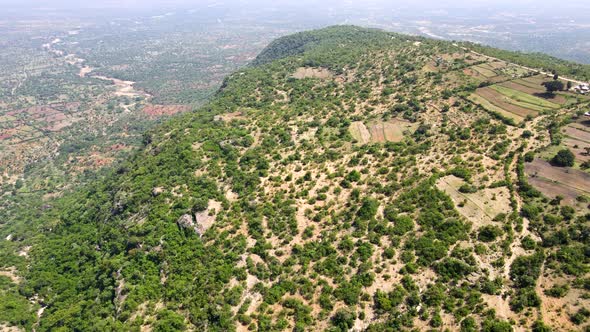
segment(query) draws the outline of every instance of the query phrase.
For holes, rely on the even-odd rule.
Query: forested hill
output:
[[[164,331],[181,330],[204,331],[345,331],[456,330],[467,331],[582,330],[588,326],[590,284],[587,198],[581,193],[576,199],[548,197],[530,183],[527,170],[560,145],[560,128],[571,123],[588,106],[588,100],[571,92],[554,92],[554,96],[528,94],[545,79],[507,62],[492,60],[450,43],[343,25],[289,36],[272,43],[252,65],[229,76],[217,96],[201,109],[180,116],[144,135],[145,147],[100,182],[48,202],[40,211],[21,211],[19,223],[0,228],[2,263],[0,303],[0,322],[35,331]],[[507,88],[520,93],[506,109],[491,103]],[[576,160],[575,172],[586,173]]]
[[[391,39],[400,36],[395,34],[375,29],[369,29],[352,26],[334,26],[319,30],[302,32],[282,37],[270,43],[256,58],[251,65],[260,65],[288,57],[319,50],[324,53],[331,48],[338,48],[342,49],[350,46],[352,50],[361,51],[363,46],[371,48],[380,47],[386,47],[391,44]],[[404,38],[417,39],[423,38],[404,36]]]

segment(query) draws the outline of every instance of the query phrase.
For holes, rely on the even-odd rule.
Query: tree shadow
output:
[[[536,92],[538,93],[533,93],[534,96],[545,99],[553,99],[557,96],[556,95],[555,93],[546,92],[540,93]]]

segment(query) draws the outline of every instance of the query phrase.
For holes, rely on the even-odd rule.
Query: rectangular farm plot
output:
[[[398,142],[402,141],[406,133],[412,133],[416,130],[417,126],[416,124],[410,122],[396,119],[385,122],[381,121],[371,122],[366,125],[359,121],[352,123],[349,129],[352,136],[361,144],[391,142]]]
[[[490,87],[484,87],[476,90],[476,94],[489,102],[497,107],[502,109],[507,112],[512,113],[519,117],[524,118],[529,115],[537,116],[537,111],[532,109],[523,107],[516,101],[500,93],[496,90]]]
[[[497,76],[497,73],[493,71],[494,70],[490,67],[483,64],[481,65],[472,66],[471,68],[483,76],[487,78],[491,78],[492,77]]]
[[[555,167],[545,160],[539,159],[535,159],[533,162],[525,164],[525,171],[528,176],[529,183],[546,196],[550,198],[560,195],[564,197],[564,201],[569,204],[574,204],[578,196],[583,195],[590,195],[590,174],[579,170],[562,167]]]
[[[498,85],[494,85],[490,87],[495,90],[504,96],[509,98],[508,102],[515,105],[534,110],[540,112],[559,109],[560,105],[551,102],[541,98],[533,96],[529,94],[513,89],[504,86]]]
[[[479,65],[475,65],[464,69],[463,72],[465,74],[475,78],[481,81],[487,81],[492,83],[496,83],[504,81],[508,79],[508,77],[503,75],[488,64],[481,64]]]
[[[520,122],[524,120],[524,116],[520,116],[514,113],[508,111],[491,103],[491,102],[481,96],[477,94],[473,93],[467,99],[474,103],[479,105],[485,109],[491,112],[498,113],[503,116],[512,119],[516,122]]]
[[[588,145],[590,145],[590,128],[586,127],[586,128],[578,126],[580,125],[578,124],[571,124],[567,126],[565,126],[562,130],[562,132],[567,136],[577,140],[585,142]]]
[[[481,82],[486,81],[487,78],[475,70],[471,68],[464,68],[462,71],[462,73],[466,75],[470,78],[478,82],[478,83]]]
[[[560,94],[548,95],[544,87],[540,85],[536,86],[531,84],[530,85],[522,84],[523,80],[513,80],[515,81],[510,81],[499,84],[500,86],[530,95],[539,98],[543,99],[551,103],[559,105],[563,105],[568,101],[566,97]]]
[[[584,121],[572,123],[566,126],[561,130],[565,137],[562,141],[564,145],[570,149],[575,155],[576,161],[581,162],[585,162],[590,160],[590,154],[588,154],[586,148],[590,148],[590,127],[586,126]]]

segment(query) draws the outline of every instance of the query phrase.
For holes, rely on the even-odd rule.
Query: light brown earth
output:
[[[236,112],[228,113],[220,115],[215,116],[214,120],[219,121],[229,122],[232,120],[237,120],[244,119],[244,115],[243,112],[239,111]]]
[[[371,139],[371,135],[364,123],[363,123],[359,121],[352,123],[349,130],[350,130],[352,136],[361,144],[365,144],[369,143]]]
[[[570,287],[570,289],[563,298],[559,298],[551,297],[544,294],[544,290],[549,289],[556,284],[562,285],[565,284],[571,284],[571,280],[565,278],[545,275],[542,274],[537,282],[536,293],[541,297],[541,314],[545,321],[557,331],[578,331],[581,327],[576,325],[568,318],[568,314],[575,313],[581,307],[589,308],[590,304],[590,299],[583,297],[580,289]]]
[[[9,268],[4,268],[0,270],[0,276],[8,277],[13,283],[18,284],[19,284],[21,280],[19,276],[17,274],[17,269],[14,267],[7,267]]]
[[[461,193],[458,189],[466,182],[462,179],[451,175],[439,179],[436,184],[437,188],[450,196],[460,214],[464,216],[467,220],[471,221],[476,228],[492,223],[493,218],[501,213],[510,213],[510,197],[508,189],[505,187],[482,189],[475,193]],[[464,203],[462,207],[460,205]]]
[[[293,75],[293,77],[297,79],[312,78],[325,79],[332,78],[333,74],[329,70],[324,68],[306,67],[301,67],[297,69]]]
[[[352,136],[361,144],[391,142],[398,142],[402,141],[406,132],[412,132],[416,130],[417,125],[413,123],[403,120],[396,119],[385,122],[372,122],[368,124],[368,126],[361,122],[353,122],[349,129]]]
[[[145,106],[142,111],[144,113],[151,117],[157,117],[171,115],[183,112],[190,111],[191,107],[187,105],[150,105]]]

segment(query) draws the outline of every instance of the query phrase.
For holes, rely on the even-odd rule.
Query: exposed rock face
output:
[[[195,222],[195,218],[192,215],[188,214],[184,214],[177,220],[177,224],[184,229],[191,229],[201,237],[203,237],[202,236],[206,230],[198,221],[198,218]]]
[[[195,223],[193,219],[192,215],[188,214],[184,214],[177,220],[177,224],[181,227],[185,229],[192,228],[194,229],[195,227]]]

